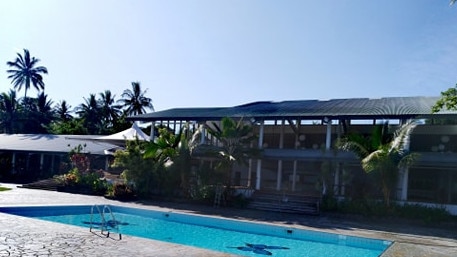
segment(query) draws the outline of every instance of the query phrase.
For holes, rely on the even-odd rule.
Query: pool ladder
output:
[[[92,229],[95,228],[93,218],[94,214],[94,210],[96,210],[100,216],[101,222],[100,221],[100,226],[101,234],[106,236],[107,237],[111,236],[110,235],[110,228],[114,228],[117,232],[119,236],[119,240],[123,239],[122,238],[122,234],[119,231],[119,225],[115,218],[115,217],[109,205],[104,205],[102,209],[101,210],[99,205],[93,205],[91,209],[90,224],[90,232],[92,232]],[[107,213],[111,218],[111,220],[107,221],[105,217],[106,217]]]

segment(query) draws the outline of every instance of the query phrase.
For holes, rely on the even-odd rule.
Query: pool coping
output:
[[[312,230],[368,238],[392,241],[394,242],[389,248],[385,250],[381,257],[386,257],[403,256],[407,257],[418,256],[450,256],[453,252],[457,251],[457,240],[450,238],[446,238],[434,236],[427,236],[357,228],[357,226],[349,226],[341,227],[332,225],[332,222],[339,222],[321,218],[303,217],[301,222],[295,222],[290,218],[294,219],[298,216],[283,215],[284,219],[271,220],[237,217],[237,219],[243,219],[250,222],[254,222],[290,226],[308,230]],[[222,208],[213,211],[213,215],[203,214],[197,210],[184,209],[181,205],[164,207],[158,205],[154,205],[138,203],[127,203],[106,199],[102,197],[81,195],[32,189],[17,188],[17,184],[1,184],[4,186],[13,188],[13,190],[0,192],[0,206],[27,206],[58,205],[103,204],[107,204],[138,208],[189,213],[206,216],[217,217],[224,217],[224,213],[231,211],[226,208]],[[164,245],[156,242],[152,242],[155,248],[160,250],[161,256],[232,256],[224,254],[215,254],[214,252],[200,251],[199,249],[185,248],[180,248],[176,246]],[[21,238],[30,238],[27,236],[35,233],[29,229],[37,226],[32,223],[25,226],[17,221],[11,221],[3,216],[8,214],[0,214],[0,224],[18,235],[17,241]],[[110,251],[111,247],[117,250],[112,253],[121,252],[126,249],[133,250],[142,248],[138,246],[144,244],[144,242],[138,244],[138,240],[129,238],[129,243],[122,243],[122,246],[113,245],[103,250]],[[76,235],[86,237],[87,231],[83,229],[83,231],[78,231],[70,230]],[[42,230],[48,236],[53,233],[54,229],[51,228]],[[59,236],[65,238],[66,234],[57,234],[53,240],[59,240]],[[90,252],[95,249],[86,248],[82,246],[80,250]],[[258,215],[265,215],[265,212],[259,212]],[[19,231],[15,230],[14,224],[18,227]],[[0,243],[0,252],[3,246]],[[123,256],[121,255],[111,255],[114,256]]]

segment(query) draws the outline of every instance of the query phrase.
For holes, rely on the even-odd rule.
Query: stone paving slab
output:
[[[115,235],[108,238],[96,233],[90,233],[88,229],[18,216],[0,213],[0,256],[76,256],[162,256],[166,257],[183,256],[212,256],[219,257],[232,255],[176,244],[134,237],[124,236],[120,241]],[[434,256],[438,257],[457,256],[457,240],[450,237],[427,236],[411,233],[396,233],[352,227],[347,224],[343,227],[338,225],[338,220],[329,220],[319,217],[313,218],[306,216],[297,219],[297,216],[280,215],[278,219],[272,220],[259,219],[259,213],[254,213],[254,218],[242,218],[250,221],[264,223],[272,223],[306,229],[395,241],[395,242],[381,257],[423,257]],[[0,193],[0,206],[86,205],[99,204],[108,204],[167,211],[193,212],[200,215],[201,213],[187,209],[174,208],[114,201],[100,197],[31,189],[17,188],[15,184],[2,184],[2,186],[14,188]],[[230,211],[221,209],[215,216],[237,218]]]

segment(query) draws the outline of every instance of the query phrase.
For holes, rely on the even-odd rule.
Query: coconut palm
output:
[[[31,101],[31,110],[25,115],[29,117],[26,122],[28,124],[25,129],[31,133],[47,133],[46,127],[51,123],[54,118],[54,110],[51,105],[53,104],[52,100],[48,99],[46,94],[42,92],[38,94],[37,98],[33,98]]]
[[[102,125],[101,124],[101,117],[100,112],[101,114],[99,103],[96,98],[95,94],[90,94],[89,98],[84,98],[85,103],[80,104],[76,109],[76,113],[84,120],[84,124],[90,134],[98,134],[101,130]]]
[[[370,139],[361,140],[362,137],[348,137],[339,143],[339,147],[344,150],[349,150],[355,153],[361,161],[362,167],[367,173],[374,173],[378,175],[386,207],[390,207],[391,192],[397,181],[399,170],[410,166],[416,158],[418,154],[409,152],[408,146],[410,134],[416,125],[413,121],[401,126],[396,130],[391,138],[387,140],[387,133],[385,133],[386,125],[378,126]]]
[[[154,111],[151,98],[145,96],[147,90],[143,91],[141,89],[140,82],[131,82],[132,90],[128,89],[124,90],[121,96],[123,98],[118,101],[122,103],[127,115],[136,115],[145,113],[147,109]]]
[[[30,56],[29,50],[24,49],[24,56],[17,52],[17,56],[14,62],[8,61],[7,65],[12,68],[6,71],[10,74],[7,78],[12,79],[12,83],[15,89],[21,90],[23,86],[25,90],[24,98],[28,97],[27,96],[27,91],[31,85],[39,91],[44,90],[45,86],[43,79],[42,74],[48,74],[47,68],[43,66],[37,66],[39,59]]]
[[[55,108],[55,113],[57,117],[58,120],[61,121],[65,122],[70,120],[74,117],[71,114],[71,106],[64,100],[61,101],[55,105],[54,110]]]
[[[110,90],[106,90],[98,95],[100,96],[99,103],[100,109],[102,117],[103,118],[105,127],[112,127],[117,120],[119,119],[121,111],[120,112],[121,107],[119,105],[115,105],[115,95],[112,95],[111,91]]]
[[[0,96],[0,118],[1,124],[3,128],[3,133],[13,133],[14,131],[14,125],[18,118],[18,112],[19,106],[15,90],[11,90],[7,93],[3,92]]]

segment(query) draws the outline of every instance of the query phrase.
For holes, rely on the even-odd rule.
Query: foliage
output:
[[[37,65],[40,60],[34,57],[31,57],[29,50],[23,48],[24,54],[17,53],[17,58],[12,62],[10,61],[6,63],[11,69],[6,72],[10,74],[7,78],[12,79],[12,83],[15,89],[21,90],[23,86],[25,89],[25,94],[24,98],[27,98],[27,91],[32,84],[37,90],[44,90],[45,84],[44,85],[42,74],[47,74],[48,72],[46,67]]]
[[[57,180],[62,182],[66,190],[78,191],[82,191],[93,194],[101,195],[105,193],[107,186],[106,181],[102,179],[104,175],[101,170],[95,171],[90,168],[90,159],[89,154],[83,152],[85,145],[78,145],[72,149],[69,153],[69,158],[72,166],[71,170],[61,176],[56,177]]]
[[[64,135],[86,135],[88,134],[88,130],[84,127],[83,120],[81,119],[71,119],[69,120],[55,121],[51,123],[48,127],[48,131],[53,134]]]
[[[13,188],[4,187],[0,186],[0,191],[7,191],[12,189]]]
[[[144,158],[144,154],[146,147],[149,142],[142,142],[138,140],[126,142],[126,149],[116,151],[114,155],[115,159],[112,168],[119,168],[123,169],[122,176],[126,179],[128,183],[132,185],[139,196],[146,197],[150,196],[154,182],[157,176],[154,170],[158,167],[153,158]]]
[[[141,88],[140,82],[131,82],[132,89],[128,89],[124,90],[121,96],[123,98],[119,100],[125,107],[125,112],[129,115],[136,115],[145,113],[147,108],[154,111],[151,98],[145,96],[147,90],[142,91]]]
[[[394,204],[388,208],[381,202],[372,200],[345,200],[337,203],[335,208],[328,211],[337,211],[341,213],[354,214],[358,214],[369,217],[390,218],[394,217],[397,218],[404,218],[412,220],[419,220],[427,224],[451,221],[454,217],[444,208],[437,206],[433,207],[416,204],[406,204],[402,205],[398,204]]]
[[[123,201],[127,201],[135,199],[135,194],[132,188],[128,185],[124,183],[114,183],[116,184],[109,185],[107,191],[107,196],[119,200]]]
[[[90,171],[90,170],[82,172],[76,168],[74,168],[62,176],[59,180],[63,180],[63,183],[67,190],[74,191],[81,191],[87,193],[101,195],[105,193],[107,186],[106,181],[102,180],[103,174],[101,171]]]
[[[37,66],[40,60],[31,56],[29,50],[25,49],[23,53],[17,53],[16,59],[6,63],[9,67],[7,72],[14,89],[0,94],[0,131],[10,134],[14,133],[31,134],[75,134],[82,135],[86,134],[103,135],[119,132],[131,126],[130,122],[125,121],[126,116],[144,113],[148,110],[153,110],[152,100],[145,96],[147,90],[142,91],[139,82],[132,82],[132,89],[123,90],[122,99],[116,100],[115,95],[111,94],[110,90],[106,90],[98,94],[91,93],[87,99],[83,98],[84,102],[72,110],[65,100],[61,100],[58,104],[52,106],[53,101],[44,94],[44,87],[43,74],[47,74],[47,68],[43,66]],[[27,93],[31,86],[37,89],[39,94],[36,98],[27,97]],[[20,90],[25,87],[24,97],[19,99],[16,95],[16,90]],[[77,113],[76,117],[71,116],[73,111]]]
[[[457,84],[455,87],[447,89],[446,91],[441,92],[441,97],[435,104],[432,108],[432,113],[436,113],[444,109],[451,110],[457,110]]]
[[[391,191],[397,181],[399,169],[406,168],[410,166],[417,157],[417,154],[408,152],[409,135],[415,127],[415,123],[411,122],[401,126],[395,131],[392,137],[386,136],[386,123],[382,126],[376,126],[372,136],[368,139],[355,135],[347,137],[338,143],[339,147],[344,150],[351,150],[360,158],[362,167],[367,173],[372,173],[377,177],[380,182],[383,195],[386,206],[390,206]]]
[[[212,126],[207,127],[208,132],[217,139],[219,144],[214,146],[206,146],[206,152],[215,156],[219,161],[217,168],[224,171],[226,175],[225,182],[230,188],[231,182],[231,174],[233,166],[236,163],[240,165],[247,165],[248,159],[258,155],[261,151],[250,146],[256,140],[256,136],[254,135],[252,126],[246,123],[241,119],[237,121],[227,117],[226,117],[221,120],[221,126],[214,122],[213,121]]]

